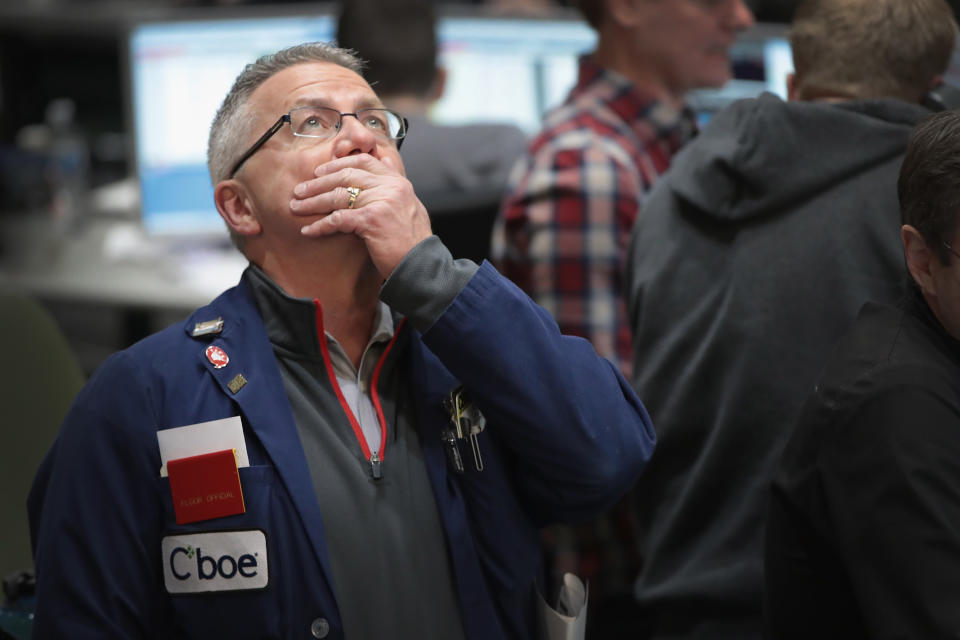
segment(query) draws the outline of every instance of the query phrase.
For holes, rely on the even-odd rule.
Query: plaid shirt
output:
[[[672,156],[697,130],[691,109],[678,110],[640,93],[628,80],[584,57],[580,60],[579,78],[564,104],[547,116],[544,130],[532,141],[527,156],[518,162],[511,176],[510,189],[494,228],[491,254],[499,269],[554,315],[563,333],[589,338],[599,354],[612,360],[629,379],[632,361],[631,340],[623,294],[625,261],[631,228],[644,198],[658,176],[667,170]],[[620,617],[637,613],[612,609],[632,605],[632,585],[641,565],[635,542],[636,513],[629,493],[609,512],[595,521],[575,526],[551,526],[541,532],[548,563],[548,594],[556,590],[565,572],[571,571],[590,583],[591,608],[620,622]]]
[[[509,191],[494,229],[491,253],[499,269],[553,315],[563,333],[589,338],[599,354],[611,360],[630,378],[631,340],[622,290],[625,256],[631,228],[643,198],[658,176],[667,170],[672,155],[694,134],[695,124],[690,109],[678,110],[642,94],[625,78],[594,63],[589,56],[580,58],[579,78],[564,104],[546,116],[544,130],[532,141],[527,156],[513,169]]]

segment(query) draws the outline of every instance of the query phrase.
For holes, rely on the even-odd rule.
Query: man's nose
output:
[[[729,28],[735,31],[742,31],[747,29],[754,25],[754,17],[750,9],[743,0],[734,0],[730,13],[728,15],[727,24]]]
[[[377,146],[376,134],[362,124],[355,114],[342,114],[340,129],[336,135],[334,153],[337,158],[362,153],[375,154]]]

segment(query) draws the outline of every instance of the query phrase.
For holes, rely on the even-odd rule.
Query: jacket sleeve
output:
[[[512,461],[516,484],[526,506],[537,523],[585,520],[612,505],[636,480],[654,450],[655,436],[648,414],[628,383],[610,362],[598,356],[589,342],[580,338],[562,335],[552,317],[485,261],[436,319],[414,318],[414,325],[424,331],[423,342],[472,395]],[[381,297],[403,313],[429,285],[420,269],[418,278],[403,272],[393,274]],[[411,269],[408,262],[397,269]],[[411,262],[424,257],[410,255]]]
[[[826,503],[826,522],[819,524],[834,535],[837,555],[848,577],[869,636],[876,639],[954,637],[960,627],[960,609],[955,600],[960,588],[960,451],[960,417],[955,406],[931,389],[913,385],[883,395],[866,404],[821,450],[818,466]]]
[[[163,516],[158,507],[159,455],[151,429],[151,418],[139,367],[123,353],[111,357],[78,395],[55,442],[42,463],[29,496],[28,509],[37,578],[37,594],[33,638],[139,638],[163,635],[165,621],[171,618],[164,609],[167,598],[163,596],[158,536],[163,529]]]

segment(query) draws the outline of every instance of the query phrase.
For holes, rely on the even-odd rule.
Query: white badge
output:
[[[167,477],[166,461],[229,449],[234,449],[237,459],[238,468],[249,467],[249,462],[242,429],[242,422],[239,415],[227,418],[158,431],[157,435],[160,451],[162,465],[160,471],[160,477]]]
[[[269,578],[266,537],[262,530],[246,530],[242,531],[223,531],[170,535],[163,538],[162,549],[165,585],[168,593],[175,594],[264,589],[268,584]]]

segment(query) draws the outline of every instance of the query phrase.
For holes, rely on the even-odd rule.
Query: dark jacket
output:
[[[960,632],[960,470],[960,343],[946,334],[917,291],[903,309],[867,304],[829,363],[809,399],[777,469],[771,498],[766,553],[767,636],[770,640],[819,638],[891,640],[898,638],[956,638]]]
[[[634,227],[628,265],[628,311],[634,335],[634,385],[650,409],[659,436],[659,448],[637,491],[643,568],[636,586],[638,598],[658,625],[659,636],[681,631],[691,637],[756,637],[760,636],[763,526],[769,475],[802,403],[832,347],[866,300],[895,301],[900,297],[903,278],[896,179],[911,128],[929,111],[894,99],[839,104],[788,102],[766,95],[736,103],[713,118],[701,135],[678,155],[670,172],[655,190]]]

